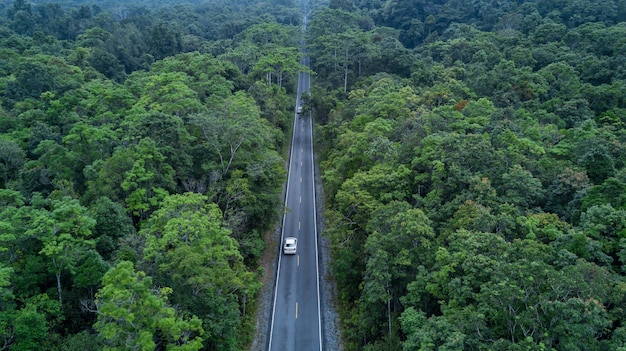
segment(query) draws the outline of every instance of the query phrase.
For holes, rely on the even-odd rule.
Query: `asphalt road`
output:
[[[312,121],[309,111],[301,114],[294,113],[293,137],[290,158],[281,244],[288,235],[298,238],[297,255],[283,255],[281,246],[275,290],[268,346],[268,351],[322,351],[322,329],[320,311],[320,282],[316,220],[312,132]],[[301,104],[301,94],[310,92],[310,75],[301,72],[298,83],[297,107]],[[304,64],[308,63],[305,58]]]

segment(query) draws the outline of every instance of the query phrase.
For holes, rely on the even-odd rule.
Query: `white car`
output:
[[[297,112],[297,114],[302,114],[303,110],[303,109],[302,105],[298,105],[296,110]]]
[[[293,237],[288,237],[284,239],[283,252],[285,254],[294,254],[295,256],[297,249],[297,238]]]

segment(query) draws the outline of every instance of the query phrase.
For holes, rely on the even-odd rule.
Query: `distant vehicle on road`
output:
[[[298,105],[297,108],[297,114],[302,114],[303,110],[303,107],[300,105]]]
[[[293,237],[287,237],[284,242],[283,251],[284,254],[296,254],[297,248],[297,238]]]

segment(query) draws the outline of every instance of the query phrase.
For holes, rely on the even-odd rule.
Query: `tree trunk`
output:
[[[60,281],[61,273],[61,269],[57,266],[55,258],[52,258],[53,267],[55,268],[55,275],[57,282],[57,290],[60,304],[61,304],[62,307],[62,296],[61,279]]]
[[[245,317],[246,313],[246,306],[247,296],[244,294],[242,297],[243,316]]]
[[[345,57],[344,76],[344,93],[347,93],[348,77],[349,59],[348,61],[349,55],[348,49],[346,49],[345,52]]]
[[[348,65],[346,64],[344,72],[344,93],[347,93],[348,71]]]
[[[56,278],[57,282],[57,288],[60,305],[62,306],[62,293],[61,282],[60,278],[61,274],[59,271],[59,273],[55,273]]]
[[[392,330],[391,309],[391,295],[389,294],[389,290],[387,291],[388,293],[387,305],[388,313],[388,324],[389,350],[391,351],[391,346],[392,342],[391,338]]]

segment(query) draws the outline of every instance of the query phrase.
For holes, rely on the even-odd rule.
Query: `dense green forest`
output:
[[[270,3],[217,1],[192,3],[156,2],[46,2],[34,3],[18,0],[0,4],[0,350],[244,350],[251,342],[256,301],[263,273],[259,262],[265,248],[264,233],[273,227],[282,210],[281,193],[285,177],[284,166],[294,108],[295,80],[299,69],[300,24],[301,10],[287,0]]]
[[[326,206],[324,235],[331,241],[333,274],[337,286],[345,350],[521,350],[626,350],[626,7],[626,0],[473,0],[334,0],[313,6],[306,41],[315,83],[305,107],[313,112]],[[96,4],[76,0],[32,2],[17,0],[0,3],[0,350],[244,350],[251,341],[256,298],[261,285],[259,262],[265,248],[264,233],[274,226],[280,213],[285,156],[290,134],[301,37],[301,5],[287,0],[257,1],[101,1]]]
[[[332,243],[334,273],[339,293],[345,350],[512,350],[626,350],[626,129],[626,2],[622,0],[558,1],[334,0],[311,19],[308,41],[312,69],[319,75],[308,105],[319,122],[317,133],[327,210],[325,233]]]

